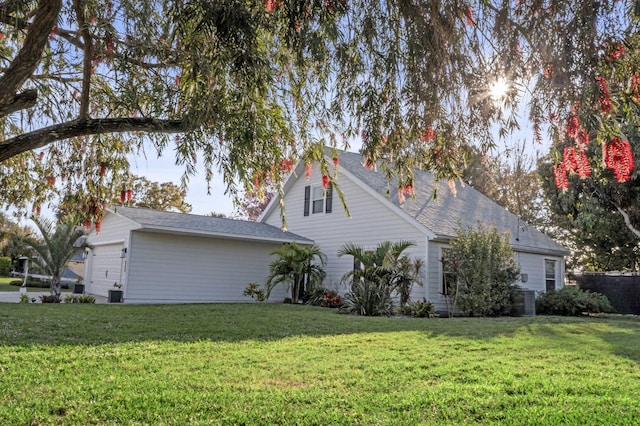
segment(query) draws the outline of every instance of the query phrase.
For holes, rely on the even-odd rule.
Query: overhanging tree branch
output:
[[[137,132],[172,133],[180,133],[190,130],[183,120],[163,120],[148,118],[104,118],[99,119],[75,120],[51,126],[32,132],[23,134],[7,140],[0,142],[0,163],[24,152],[45,146],[50,143],[75,137],[110,133]]]
[[[24,83],[33,73],[36,69],[41,59],[43,50],[46,45],[49,34],[56,23],[58,15],[62,6],[61,0],[42,0],[39,4],[35,15],[24,42],[23,46],[5,73],[0,79],[0,111],[4,108],[15,111],[15,101],[17,92]]]

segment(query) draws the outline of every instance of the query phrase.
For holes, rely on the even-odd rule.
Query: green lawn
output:
[[[586,318],[413,319],[401,318],[368,318],[339,315],[328,309],[303,306],[262,304],[216,304],[161,306],[100,305],[36,305],[4,304],[0,306],[0,424],[74,425],[103,424],[318,424],[394,424],[577,424],[635,424],[640,417],[640,321],[634,317]]]
[[[12,291],[19,292],[19,287],[10,285],[9,283],[16,280],[21,280],[21,278],[11,277],[0,277],[0,292],[8,291],[8,292]],[[34,287],[28,286],[26,290],[33,292],[48,292],[49,288]],[[67,289],[62,289],[62,292],[70,292],[71,288]]]

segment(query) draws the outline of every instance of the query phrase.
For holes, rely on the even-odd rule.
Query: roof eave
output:
[[[161,233],[209,237],[225,239],[265,242],[286,243],[294,242],[307,245],[314,244],[313,241],[302,237],[300,238],[279,238],[237,234],[218,232],[212,232],[187,229],[181,229],[154,225],[142,224],[141,228],[137,229],[137,231],[145,231]]]

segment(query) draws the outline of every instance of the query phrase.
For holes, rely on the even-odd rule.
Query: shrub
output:
[[[496,316],[509,314],[519,270],[515,262],[508,234],[500,234],[494,227],[488,228],[479,224],[476,228],[468,227],[459,229],[455,240],[452,241],[448,254],[442,261],[455,276],[455,280],[452,286],[448,289],[450,297],[456,307],[469,316],[476,314],[484,316]]]
[[[536,314],[551,315],[576,316],[592,313],[611,313],[615,311],[605,295],[599,293],[586,291],[574,286],[566,286],[561,289],[549,291],[540,295],[536,300]]]
[[[20,303],[27,303],[27,305],[30,301],[30,299],[28,295],[26,294],[21,294],[20,297]]]
[[[59,303],[61,302],[61,298],[59,296],[55,295],[44,295],[40,296],[41,303]]]
[[[264,290],[260,289],[258,284],[254,282],[255,283],[249,283],[243,292],[243,296],[251,297],[253,299],[257,300],[258,302],[262,302],[266,300],[266,296]]]
[[[393,307],[393,303],[390,290],[386,283],[369,279],[354,280],[351,286],[351,291],[345,297],[341,312],[369,316],[391,315]]]
[[[9,257],[0,257],[0,276],[9,276],[10,272],[11,264],[11,258]]]
[[[337,308],[343,305],[343,300],[341,296],[336,292],[332,290],[327,289],[323,287],[317,287],[308,293],[306,303],[310,305],[317,306],[333,308]]]
[[[433,318],[438,316],[434,306],[432,303],[425,300],[421,301],[417,301],[411,302],[407,305],[401,308],[401,313],[405,315],[414,317],[419,318]]]
[[[34,288],[44,288],[49,289],[51,284],[47,281],[45,281],[35,278],[27,277],[27,287]],[[19,287],[21,287],[24,281],[23,279],[9,281],[9,285]],[[66,289],[70,288],[68,283],[65,283],[61,284],[61,288]]]
[[[64,303],[86,303],[91,304],[95,303],[95,297],[90,295],[69,295],[64,298]]]

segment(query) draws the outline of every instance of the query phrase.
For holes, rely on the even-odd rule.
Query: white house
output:
[[[101,232],[97,234],[93,231],[89,234],[85,270],[85,292],[106,297],[116,283],[121,286],[125,303],[178,303],[251,301],[241,294],[250,282],[263,284],[268,273],[268,266],[271,261],[270,252],[284,243],[295,242],[302,244],[312,244],[310,240],[265,223],[261,223],[127,207],[107,210],[103,219]],[[281,287],[274,290],[273,297],[282,300],[285,296],[285,289]]]
[[[249,282],[265,283],[273,249],[284,243],[316,244],[328,257],[326,286],[344,292],[349,289],[340,286],[341,277],[354,267],[352,257],[337,257],[338,250],[347,242],[373,249],[379,242],[406,240],[416,244],[406,251],[412,257],[423,259],[425,263],[424,286],[413,288],[412,300],[428,299],[440,310],[446,310],[446,302],[442,295],[444,273],[441,259],[459,226],[474,226],[479,222],[510,233],[512,246],[522,273],[520,286],[538,292],[563,286],[566,249],[472,188],[457,183],[455,196],[445,183],[435,183],[431,173],[416,171],[414,182],[416,197],[399,200],[395,184],[387,182],[383,173],[365,168],[363,156],[341,151],[338,165],[330,173],[337,172],[340,189],[344,192],[350,215],[346,214],[334,191],[323,188],[318,164],[314,164],[311,178],[306,180],[304,163],[298,164],[294,173],[285,180],[284,201],[288,232],[282,231],[278,196],[273,199],[258,222],[251,222],[123,207],[108,211],[104,218],[100,234],[91,233],[87,239],[91,247],[86,264],[85,281],[89,294],[105,295],[117,281],[123,285],[125,303],[165,303],[251,301],[241,293]],[[272,294],[272,300],[282,300],[287,294],[281,285]],[[437,201],[431,196],[436,185]]]
[[[305,179],[304,165],[298,164],[296,171],[285,181],[284,201],[288,229],[314,241],[328,257],[326,285],[338,288],[342,276],[353,268],[353,258],[337,256],[338,250],[348,242],[372,249],[380,242],[406,240],[416,244],[405,252],[412,257],[424,259],[426,268],[423,287],[414,286],[411,300],[427,300],[432,302],[438,310],[446,310],[446,302],[443,296],[444,271],[441,260],[450,240],[454,237],[459,226],[474,226],[478,223],[495,226],[500,232],[509,232],[516,259],[522,273],[519,286],[539,292],[562,287],[565,266],[564,257],[569,254],[568,250],[549,237],[523,222],[517,217],[471,187],[457,183],[455,196],[446,183],[435,182],[431,173],[416,170],[414,180],[415,198],[407,197],[402,203],[398,196],[397,185],[387,182],[384,173],[364,167],[364,158],[358,154],[340,151],[337,181],[345,196],[350,218],[332,190],[324,191],[318,164],[314,164],[310,180]],[[269,205],[261,218],[263,222],[276,226],[280,226],[279,201],[276,197]],[[434,185],[437,191],[437,200],[432,197]]]

